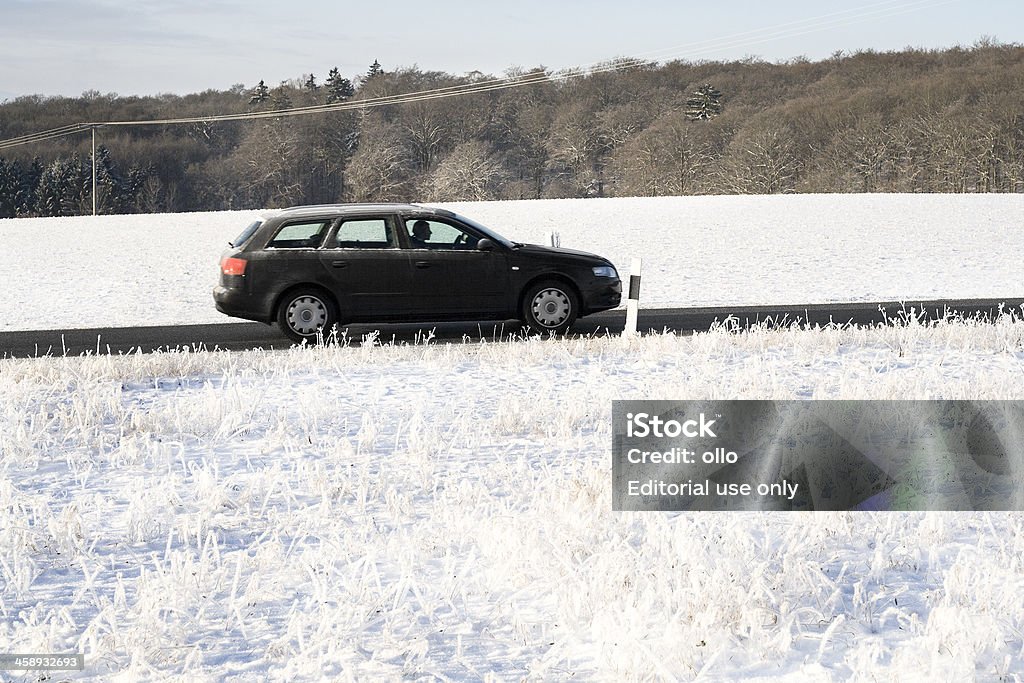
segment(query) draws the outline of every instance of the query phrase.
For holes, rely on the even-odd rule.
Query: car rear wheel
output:
[[[524,298],[522,314],[524,322],[530,331],[536,333],[558,335],[564,334],[574,322],[578,314],[578,305],[574,292],[564,283],[553,280],[538,282],[528,289]]]
[[[338,323],[338,317],[333,301],[322,291],[310,288],[297,290],[286,295],[282,300],[278,309],[277,321],[279,326],[286,336],[298,343],[304,341],[314,343],[325,338]]]

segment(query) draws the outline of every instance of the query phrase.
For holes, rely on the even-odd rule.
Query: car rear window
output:
[[[239,236],[229,243],[231,247],[241,247],[253,236],[258,228],[262,225],[262,221],[255,221],[246,227]]]

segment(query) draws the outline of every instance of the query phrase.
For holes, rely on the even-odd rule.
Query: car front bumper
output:
[[[583,313],[587,314],[614,308],[620,304],[622,296],[622,285],[620,279],[600,279],[593,282],[581,291]]]

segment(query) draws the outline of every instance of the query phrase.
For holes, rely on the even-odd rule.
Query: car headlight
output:
[[[610,266],[600,266],[591,268],[595,277],[617,278],[617,273],[614,267]]]

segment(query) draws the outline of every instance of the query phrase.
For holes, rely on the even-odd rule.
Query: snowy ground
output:
[[[562,245],[606,255],[626,273],[634,256],[644,259],[643,305],[648,307],[808,303],[915,299],[1024,297],[1024,195],[793,195],[789,196],[727,196],[497,202],[447,205],[518,241],[546,243],[548,232],[560,232]],[[213,308],[211,291],[216,282],[219,254],[257,212],[210,213],[0,220],[0,272],[7,287],[0,301],[0,330],[232,322]]]
[[[992,325],[950,321],[865,330],[764,329],[623,340],[609,338],[222,352],[0,360],[0,652],[85,652],[88,665],[78,679],[215,681],[228,680],[687,680],[936,681],[1024,680],[1024,515],[1018,513],[696,514],[611,512],[610,412],[612,399],[839,398],[1024,399],[1024,323],[1008,315]],[[654,224],[698,232],[697,206],[734,233],[701,249],[732,265],[704,282],[645,241],[645,293],[659,303],[773,303],[884,298],[1021,297],[1021,198],[853,196],[537,202],[456,207],[517,239],[537,239],[558,228],[565,246],[585,246],[628,264],[622,234],[586,233],[602,217],[647,212]],[[207,303],[220,243],[231,238],[248,215],[200,214],[192,216],[0,221],[0,256],[8,288],[1,304],[7,329],[220,320]],[[672,258],[693,265],[703,260],[678,236]],[[898,217],[899,234],[882,239],[882,214]],[[123,235],[161,234],[160,250]],[[37,681],[37,675],[5,671],[2,680]],[[884,254],[850,245],[898,243]],[[815,221],[840,230],[811,239]],[[871,230],[857,228],[856,216],[876,218]],[[705,296],[689,302],[679,293],[692,287]],[[892,267],[864,274],[867,263]],[[188,239],[169,233],[179,223]]]
[[[1024,324],[1006,318],[993,325],[943,323],[872,330],[778,330],[618,339],[338,348],[9,360],[0,363],[0,432],[0,652],[84,652],[89,664],[83,678],[206,680],[450,680],[718,680],[1022,680],[1024,659],[1024,518],[1021,514],[775,513],[660,514],[611,512],[610,407],[613,398],[1024,398]]]

